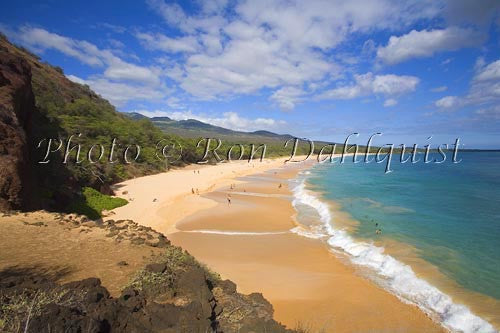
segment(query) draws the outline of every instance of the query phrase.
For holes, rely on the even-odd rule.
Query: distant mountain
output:
[[[284,135],[277,134],[269,131],[263,130],[259,130],[257,131],[251,132],[252,134],[260,136],[275,137],[284,138],[284,137],[288,138],[292,138],[294,136],[288,134]]]
[[[293,137],[292,135],[286,134],[279,134],[264,130],[260,130],[251,132],[237,131],[213,125],[194,119],[181,120],[177,121],[167,117],[155,117],[149,118],[141,114],[133,112],[131,113],[124,112],[123,114],[132,119],[141,119],[148,118],[159,128],[164,132],[168,134],[173,134],[189,138],[210,137],[233,141],[237,140],[244,141],[250,140],[256,143],[261,143],[274,142],[278,141],[283,142]]]
[[[127,117],[134,120],[146,119],[149,118],[139,113],[133,112],[127,114]]]
[[[149,118],[156,121],[172,121],[172,119],[168,117],[152,117],[154,118]],[[141,114],[142,117],[147,118],[147,117]]]

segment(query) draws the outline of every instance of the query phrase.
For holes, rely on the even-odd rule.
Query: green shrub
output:
[[[168,246],[162,254],[155,256],[152,262],[157,263],[165,264],[167,269],[162,273],[156,273],[145,270],[141,270],[136,273],[124,288],[130,287],[136,290],[144,292],[147,295],[157,295],[168,294],[173,295],[176,293],[175,284],[179,272],[186,271],[195,267],[200,267],[205,271],[207,279],[214,284],[222,279],[220,275],[213,271],[203,264],[198,262],[195,258],[186,251],[179,247],[173,246]]]
[[[92,219],[97,219],[101,217],[103,210],[111,210],[118,207],[122,206],[128,203],[126,199],[112,197],[108,195],[103,194],[96,190],[92,188],[88,187],[84,187],[82,192],[82,196],[80,199],[73,201],[69,208],[69,211],[80,214],[85,215]]]

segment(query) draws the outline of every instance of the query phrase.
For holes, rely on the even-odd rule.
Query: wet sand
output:
[[[291,203],[291,195],[286,180],[295,176],[299,169],[295,167],[283,171],[267,173],[241,179],[233,190],[228,186],[223,186],[202,196],[215,204],[210,209],[200,210],[177,223],[178,231],[167,235],[172,242],[185,248],[198,259],[237,284],[240,293],[261,292],[274,306],[276,319],[290,327],[303,326],[315,332],[446,332],[443,328],[415,306],[405,303],[365,278],[354,267],[345,264],[345,258],[330,252],[326,245],[319,240],[306,238],[289,231],[296,226],[294,219],[295,211]],[[226,202],[229,193],[231,197],[231,206]]]
[[[250,163],[244,160],[227,163],[220,163],[216,165],[192,165],[162,173],[129,180],[112,186],[116,195],[129,201],[127,205],[114,209],[108,217],[115,220],[124,219],[130,219],[142,225],[151,227],[160,232],[167,234],[176,231],[176,223],[182,219],[196,212],[214,207],[217,203],[201,195],[212,191],[218,187],[237,183],[236,178],[283,166],[286,158],[279,158],[275,159],[264,159],[261,163],[258,159]]]

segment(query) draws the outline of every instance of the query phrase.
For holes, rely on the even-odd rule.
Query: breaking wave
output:
[[[492,333],[497,332],[493,326],[481,318],[473,314],[466,306],[454,303],[451,297],[447,295],[426,281],[417,277],[411,267],[384,253],[384,248],[375,246],[369,243],[355,240],[344,230],[339,230],[333,227],[331,213],[328,205],[317,197],[313,192],[306,190],[306,177],[300,176],[298,183],[293,189],[294,198],[292,203],[297,210],[299,205],[306,205],[313,208],[318,214],[321,222],[320,226],[310,230],[300,227],[296,227],[290,231],[306,237],[319,239],[324,238],[331,248],[337,250],[339,249],[348,254],[351,261],[355,264],[370,268],[383,278],[385,288],[403,300],[413,303],[420,307],[424,312],[438,316],[445,327],[453,331],[469,333]],[[308,176],[311,172],[304,172]]]

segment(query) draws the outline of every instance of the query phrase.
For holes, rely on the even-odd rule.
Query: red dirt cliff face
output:
[[[16,209],[27,209],[30,204],[30,193],[31,187],[28,139],[31,125],[31,116],[35,109],[35,100],[31,84],[31,69],[27,61],[12,53],[0,44],[0,211]]]

